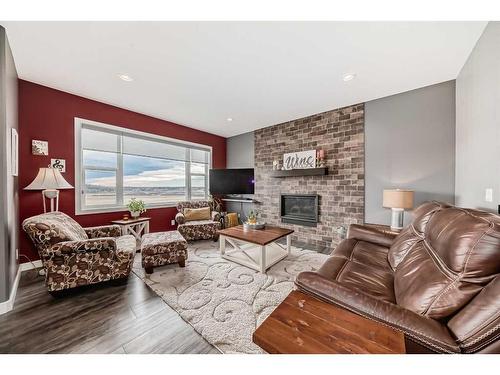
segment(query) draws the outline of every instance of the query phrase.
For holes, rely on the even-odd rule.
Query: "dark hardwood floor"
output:
[[[185,353],[220,353],[207,342],[171,308],[145,285],[137,276],[132,273],[127,284],[118,286],[107,284],[93,286],[57,299],[53,297],[47,292],[42,278],[35,270],[23,272],[13,311],[0,316],[0,353]]]

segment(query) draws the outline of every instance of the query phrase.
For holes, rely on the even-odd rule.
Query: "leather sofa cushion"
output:
[[[407,255],[409,251],[416,243],[424,238],[424,232],[430,219],[437,211],[450,207],[450,206],[444,203],[432,201],[433,202],[426,202],[417,207],[413,212],[414,219],[412,223],[405,228],[396,238],[393,242],[389,251],[388,258],[391,267],[395,270],[403,258]]]
[[[410,251],[395,271],[394,285],[397,304],[420,314],[436,319],[440,319],[450,315],[466,304],[469,300],[481,290],[481,285],[463,282],[458,276],[449,273],[444,267],[437,265],[439,261],[432,254],[432,250],[421,240]]]
[[[189,222],[190,221],[209,220],[211,219],[210,212],[210,207],[203,207],[201,208],[185,208],[183,213],[185,218],[185,221]]]
[[[454,272],[459,273],[465,278],[475,278],[489,276],[500,273],[500,216],[474,210],[469,210],[453,207],[436,213],[431,219],[425,233],[426,242],[432,247],[434,253],[443,261],[445,266]]]
[[[446,327],[437,321],[418,314],[387,301],[376,298],[358,289],[354,290],[340,282],[328,279],[315,272],[302,272],[297,277],[295,283],[299,290],[313,295],[326,301],[340,306],[363,316],[393,327],[403,332],[412,340],[436,352],[455,353],[461,351]]]
[[[417,227],[424,230],[423,237],[418,234],[413,224],[413,233],[404,233],[406,247],[416,239],[406,251],[406,255],[400,258],[399,264],[395,261],[396,267],[394,278],[395,297],[398,305],[423,315],[436,319],[446,318],[456,312],[474,297],[500,270],[500,229],[498,216],[459,208],[451,207],[433,211],[426,224]],[[397,238],[394,247],[399,243]],[[398,249],[401,254],[402,245]]]
[[[394,241],[388,252],[388,261],[393,270],[395,270],[408,253],[418,242],[423,240],[423,236],[416,232],[415,228],[411,224],[401,231]]]
[[[343,241],[336,248],[318,271],[318,274],[330,280],[336,281],[350,288],[357,290],[362,290],[366,293],[376,298],[391,302],[395,302],[393,282],[393,273],[387,261],[387,247],[351,238]]]
[[[424,233],[428,223],[432,216],[437,212],[443,209],[451,207],[451,206],[445,203],[434,201],[429,201],[431,202],[426,202],[417,207],[413,212],[414,222],[413,220],[412,225],[417,233]]]

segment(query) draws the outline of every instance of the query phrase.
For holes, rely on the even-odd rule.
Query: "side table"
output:
[[[121,228],[122,235],[126,235],[129,234],[133,235],[136,239],[139,244],[143,234],[149,233],[149,223],[151,218],[147,217],[140,217],[136,219],[120,220],[115,220],[110,222],[113,224],[118,224]]]
[[[406,354],[405,339],[404,334],[390,327],[363,317],[340,307],[320,300],[299,291],[292,291],[288,296],[262,323],[253,334],[253,342],[270,354],[349,354],[362,353],[371,354]]]

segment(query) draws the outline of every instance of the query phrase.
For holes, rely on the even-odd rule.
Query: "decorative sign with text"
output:
[[[306,151],[287,153],[283,155],[283,170],[301,169],[305,169],[316,168],[316,150],[310,150]]]

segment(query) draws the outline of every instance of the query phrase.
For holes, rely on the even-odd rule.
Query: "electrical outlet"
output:
[[[493,189],[491,188],[487,188],[485,191],[485,201],[488,202],[492,202],[493,200]]]
[[[171,225],[174,226],[175,226],[175,221],[173,218],[171,221]]]

